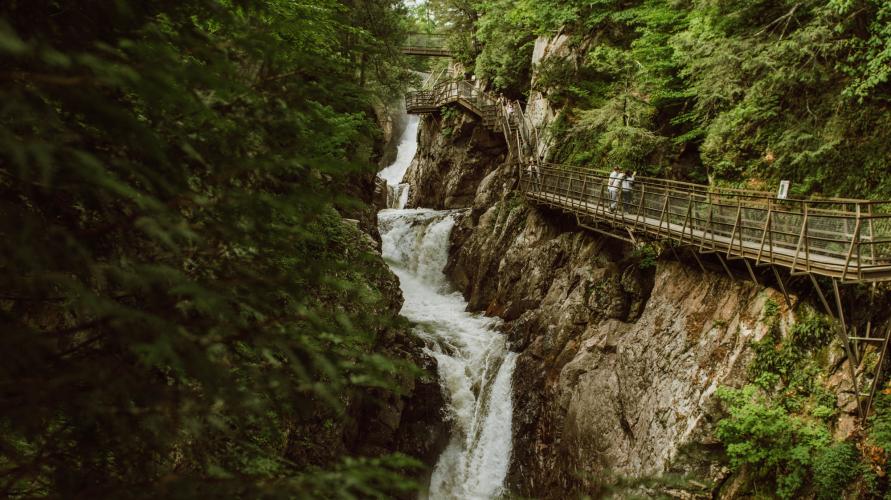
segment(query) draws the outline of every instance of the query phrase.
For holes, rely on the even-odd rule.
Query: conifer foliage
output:
[[[370,172],[377,130],[370,105],[377,95],[393,93],[408,80],[396,45],[406,31],[401,2],[354,0],[158,0],[10,0],[0,3],[0,403],[0,496],[116,497],[229,495],[260,496],[378,496],[407,486],[394,471],[409,464],[400,457],[315,461],[303,454],[301,423],[325,411],[338,416],[351,392],[366,387],[388,387],[405,368],[373,352],[375,336],[399,308],[378,291],[388,277],[379,259],[372,258],[364,235],[340,215],[358,209],[357,201],[340,193],[350,178]]]
[[[654,175],[762,189],[775,186],[780,179],[791,179],[793,194],[889,198],[891,188],[886,173],[891,152],[891,4],[886,0],[514,0],[429,0],[449,22],[457,4],[474,14],[471,27],[453,22],[459,41],[471,37],[476,44],[457,44],[460,59],[482,80],[517,99],[532,90],[544,93],[559,116],[552,130],[551,159],[586,166],[602,167],[617,164]],[[533,70],[531,62],[536,37],[553,41],[551,54]]]

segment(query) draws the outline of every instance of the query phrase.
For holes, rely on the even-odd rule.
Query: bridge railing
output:
[[[778,199],[768,192],[720,188],[696,184],[637,176],[630,191],[618,189],[614,198],[609,190],[609,173],[551,164],[528,164],[521,168],[521,190],[535,199],[591,218],[636,231],[667,237],[688,244],[698,246],[701,251],[725,252],[729,255],[753,259],[758,263],[770,263],[788,267],[795,271],[816,273],[853,281],[876,279],[891,276],[891,203],[844,199],[812,199],[808,200]]]
[[[459,101],[474,112],[481,115],[498,103],[497,98],[475,87],[472,83],[461,80],[449,80],[437,84],[430,89],[411,92],[406,95],[406,108],[409,113],[416,112],[429,112],[443,105]]]
[[[410,33],[403,44],[403,46],[410,47],[414,47],[432,49],[447,49],[448,35],[436,33]]]
[[[409,55],[431,56],[438,57],[451,57],[451,52],[448,46],[448,36],[444,34],[428,33],[410,33],[401,47],[402,52]]]

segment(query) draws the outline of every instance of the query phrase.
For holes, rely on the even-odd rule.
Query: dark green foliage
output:
[[[786,410],[770,401],[756,386],[750,385],[741,390],[721,389],[718,394],[727,406],[729,417],[720,421],[717,430],[717,437],[725,444],[732,466],[736,468],[745,465],[751,466],[758,478],[776,481],[776,494],[782,498],[790,498],[806,483],[816,455],[831,444],[831,436],[823,424],[789,414]]]
[[[819,500],[830,500],[841,498],[843,492],[859,474],[863,473],[863,467],[860,462],[860,455],[856,448],[850,443],[836,443],[822,451],[816,458],[813,466],[814,476],[814,486]]]
[[[661,251],[655,244],[647,243],[635,248],[632,256],[637,262],[639,269],[644,270],[654,268],[657,264]]]
[[[359,202],[343,194],[343,188],[371,171],[376,129],[370,102],[401,87],[407,79],[395,46],[404,34],[401,3],[325,0],[308,3],[234,0],[102,1],[11,0],[0,5],[0,409],[0,496],[115,497],[140,496],[379,496],[412,487],[393,473],[411,464],[405,458],[343,461],[343,438],[335,435],[324,458],[296,454],[309,423],[327,416],[342,422],[351,393],[366,387],[394,387],[405,366],[373,353],[377,335],[398,307],[380,293],[392,280],[360,230],[344,222],[339,213],[361,213]]]
[[[891,387],[886,386],[886,388],[878,393],[873,403],[874,409],[874,413],[869,419],[870,424],[867,435],[867,455],[876,468],[886,473],[888,464],[889,454],[891,451]]]
[[[753,473],[756,483],[766,483],[782,498],[789,498],[813,485],[813,491],[818,498],[835,498],[856,479],[867,472],[853,444],[833,442],[828,425],[837,413],[835,395],[824,387],[822,378],[825,371],[820,359],[832,339],[832,326],[826,319],[809,308],[805,308],[784,337],[779,320],[779,305],[769,299],[765,304],[763,320],[769,329],[764,338],[752,344],[757,356],[750,366],[750,377],[754,382],[741,389],[720,388],[717,396],[725,403],[729,415],[718,423],[717,436],[724,443],[733,468],[748,466]]]
[[[809,414],[814,417],[826,420],[831,419],[836,413],[836,397],[824,387],[820,379],[823,368],[821,363],[832,336],[832,327],[824,317],[805,306],[796,323],[790,326],[788,334],[784,337],[780,328],[777,303],[769,300],[765,304],[763,321],[770,327],[764,338],[752,344],[756,356],[749,367],[750,377],[754,383],[770,394],[782,395],[776,402],[789,411]]]
[[[891,198],[891,186],[885,173],[891,145],[891,8],[885,0],[821,0],[817,2],[729,0],[642,0],[575,2],[560,0],[506,2],[464,0],[476,17],[473,22],[455,29],[468,31],[482,44],[466,55],[465,65],[494,86],[516,96],[524,92],[530,69],[528,48],[536,35],[554,35],[558,30],[569,36],[568,49],[541,63],[533,88],[545,92],[564,117],[553,126],[553,159],[597,167],[616,165],[654,175],[771,190],[779,179],[791,179],[793,193]]]

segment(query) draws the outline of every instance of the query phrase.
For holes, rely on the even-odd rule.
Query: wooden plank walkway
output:
[[[891,203],[854,199],[778,199],[769,192],[718,188],[711,186],[638,176],[634,189],[623,203],[624,211],[611,212],[607,173],[565,165],[546,164],[536,160],[537,134],[518,106],[506,107],[504,100],[480,90],[470,82],[449,80],[406,96],[406,112],[416,114],[436,113],[443,105],[455,104],[480,117],[487,128],[503,132],[514,162],[519,163],[520,187],[530,201],[566,210],[595,225],[602,225],[601,232],[624,239],[638,235],[667,239],[693,247],[700,253],[720,253],[731,259],[748,259],[758,265],[774,265],[787,268],[793,273],[812,273],[847,282],[891,281]]]
[[[453,104],[459,105],[484,120],[486,126],[495,129],[498,125],[498,111],[499,101],[492,95],[481,91],[469,82],[451,80],[436,84],[431,89],[408,93],[405,102],[407,114],[428,114],[437,112],[442,106]]]
[[[708,186],[639,177],[634,181],[634,190],[624,193],[619,189],[615,211],[608,186],[608,173],[585,171],[567,166],[530,164],[521,169],[521,190],[530,201],[568,211],[624,240],[636,234],[672,240],[693,247],[700,253],[721,253],[730,258],[748,259],[758,265],[775,265],[787,268],[794,273],[812,273],[851,282],[891,280],[891,215],[887,209],[889,204],[862,200],[832,199],[806,200],[780,200],[765,192],[713,188]]]

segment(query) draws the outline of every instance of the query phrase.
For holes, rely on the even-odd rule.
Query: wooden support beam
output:
[[[889,341],[889,336],[891,336],[891,327],[885,329],[885,333],[875,374],[870,387],[869,395],[866,402],[866,406],[863,412],[863,418],[868,417],[882,373],[883,365],[887,352]]]
[[[824,307],[825,310],[830,317],[835,317],[834,313],[825,296],[816,278],[813,274],[809,273],[805,273],[810,279],[814,287],[818,294],[820,301]]]
[[[729,268],[724,258],[720,252],[715,252],[715,254],[718,258],[722,266],[730,278],[731,280],[736,281],[735,277]]]
[[[760,284],[757,278],[751,265],[748,260],[748,259],[743,258],[745,259],[742,259],[749,273],[749,274],[753,281],[756,285],[760,285]]]
[[[731,233],[730,240],[727,251],[727,256],[729,257],[733,248],[733,244],[737,229],[738,229],[741,224],[741,201],[738,200],[738,207],[733,229]],[[742,235],[740,235],[740,242],[742,242]]]
[[[707,274],[707,271],[704,265],[699,257],[697,252],[694,248],[690,248],[690,252],[693,256],[700,268],[704,274]]]
[[[841,328],[837,328],[838,335],[848,359],[849,374],[857,403],[858,414],[861,420],[864,418],[863,407],[860,397],[860,388],[856,373],[858,362],[857,358],[852,351],[850,339],[848,337],[838,286],[837,280],[833,279],[832,281],[838,316],[837,319]],[[809,274],[823,304],[831,316],[833,315],[832,310],[827,301],[816,279],[813,274]]]
[[[788,294],[782,277],[776,267],[772,265],[770,266],[779,285],[780,289],[784,296],[787,306],[791,309],[793,305]]]
[[[679,263],[683,264],[683,263],[680,257],[675,248],[675,245],[670,241],[669,240],[668,244],[675,258]],[[686,266],[681,265],[681,269],[685,276],[689,276],[689,274],[686,269]]]

